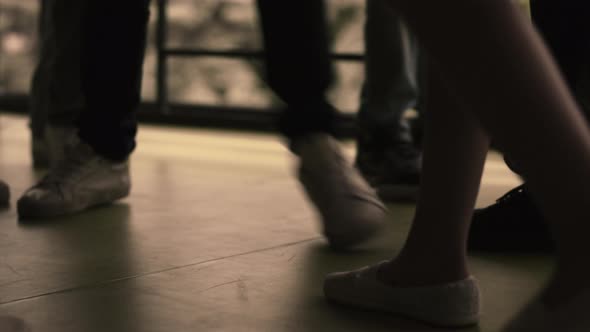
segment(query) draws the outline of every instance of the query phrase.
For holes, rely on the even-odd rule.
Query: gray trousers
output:
[[[81,54],[82,50],[81,39],[83,14],[87,4],[87,0],[42,0],[39,23],[40,37],[40,58],[33,77],[31,89],[31,103],[30,116],[32,133],[36,137],[43,137],[45,127],[47,123],[64,126],[73,126],[76,119],[84,107],[84,99],[82,91],[81,70]]]
[[[358,116],[360,130],[370,132],[376,130],[397,132],[400,125],[407,126],[402,117],[405,111],[412,108],[421,108],[421,89],[419,77],[423,76],[422,71],[424,66],[415,37],[410,33],[398,15],[391,9],[386,0],[367,0],[367,18],[365,26],[365,67],[366,79],[362,90],[360,110]]]

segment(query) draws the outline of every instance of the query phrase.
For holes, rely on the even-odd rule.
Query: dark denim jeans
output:
[[[140,100],[142,70],[149,13],[149,0],[104,1],[100,0],[43,0],[41,18],[41,57],[32,83],[31,127],[35,136],[42,137],[46,124],[77,127],[80,138],[90,145],[100,154],[110,159],[117,160],[125,159],[134,150],[137,127],[136,113]]]
[[[325,4],[323,0],[278,1],[274,0],[257,0],[264,43],[267,81],[273,91],[285,102],[286,106],[279,123],[279,130],[290,139],[312,132],[324,132],[333,133],[335,115],[335,111],[326,99],[326,92],[332,83],[333,79],[332,67],[329,55],[329,41],[326,24]]]
[[[81,113],[78,119],[79,136],[99,153],[111,159],[125,159],[135,147],[135,138],[137,130],[136,112],[140,102],[142,71],[146,42],[149,13],[149,0],[104,1],[100,0],[88,1],[88,9],[84,18],[84,24],[82,44],[82,89],[86,104],[85,110]]]
[[[369,135],[373,132],[379,132],[382,136],[384,131],[393,136],[398,135],[407,130],[407,122],[403,117],[406,110],[414,108],[423,111],[424,98],[422,89],[425,66],[424,55],[420,54],[417,40],[394,11],[391,7],[388,0],[368,0],[366,5],[365,44],[365,81],[362,92],[359,113],[359,129]]]

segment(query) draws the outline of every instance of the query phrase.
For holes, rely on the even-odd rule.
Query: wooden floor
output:
[[[35,224],[18,223],[15,208],[16,198],[40,176],[30,168],[29,132],[24,118],[3,115],[0,119],[0,177],[10,183],[13,195],[11,208],[0,213],[0,331],[71,332],[270,331],[435,331],[427,326],[382,314],[355,311],[325,303],[321,292],[322,278],[328,272],[352,268],[389,257],[399,249],[407,232],[414,207],[410,205],[392,205],[389,226],[380,237],[357,252],[345,254],[329,251],[320,235],[315,216],[292,175],[293,160],[277,137],[270,135],[144,126],[140,128],[138,148],[132,159],[133,195],[119,203],[94,209],[85,213]],[[471,256],[471,268],[482,284],[484,312],[480,326],[465,331],[496,331],[536,291],[548,274],[551,263],[547,257]],[[505,167],[499,155],[490,154],[478,204],[486,204],[519,182]],[[351,156],[353,146],[350,142],[345,145]]]

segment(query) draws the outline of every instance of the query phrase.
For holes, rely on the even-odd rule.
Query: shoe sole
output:
[[[396,316],[414,321],[437,328],[464,328],[479,324],[479,315],[476,314],[454,319],[438,320],[429,320],[415,316],[410,313],[406,313],[400,310],[395,310],[367,300],[367,299],[356,300],[333,297],[326,299],[331,303],[368,311],[387,313],[392,314]]]

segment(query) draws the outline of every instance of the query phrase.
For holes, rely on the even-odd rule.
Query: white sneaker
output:
[[[309,198],[317,208],[323,222],[323,231],[331,246],[341,249],[352,247],[365,241],[377,232],[383,225],[387,210],[374,191],[365,181],[357,170],[344,157],[337,143],[331,136],[324,134],[313,134],[298,139],[294,143],[294,150],[300,159],[298,176]]]
[[[327,276],[324,282],[324,293],[326,298],[333,302],[356,307],[362,309],[386,312],[417,320],[432,325],[440,327],[463,327],[478,323],[480,307],[479,292],[477,282],[472,276],[459,281],[437,285],[414,287],[396,287],[382,283],[376,275],[385,261],[375,265],[348,272],[334,273]]]
[[[90,146],[80,141],[71,146],[66,146],[64,158],[56,167],[52,168],[44,178],[36,185],[26,191],[17,203],[19,217],[24,218],[49,217],[75,213],[97,205],[109,203],[127,196],[130,190],[130,181],[128,161],[114,162],[96,154]]]

